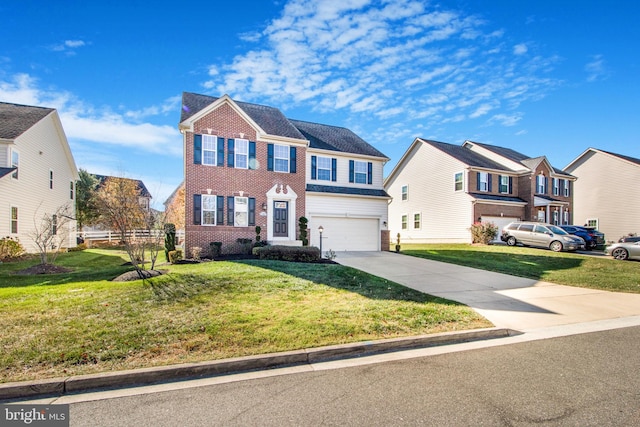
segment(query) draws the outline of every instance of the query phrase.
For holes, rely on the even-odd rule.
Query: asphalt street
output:
[[[184,385],[161,392],[153,392],[85,401],[79,395],[71,406],[71,426],[317,426],[321,425],[364,426],[417,425],[462,426],[478,425],[493,426],[573,425],[580,426],[640,426],[640,356],[638,349],[640,326],[629,327],[413,358],[335,369],[318,370],[247,379],[241,376],[213,385]]]

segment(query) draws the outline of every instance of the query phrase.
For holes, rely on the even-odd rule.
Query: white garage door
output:
[[[378,219],[347,218],[329,217],[321,217],[315,216],[310,222],[310,230],[312,235],[311,244],[315,246],[319,246],[319,238],[318,227],[322,226],[324,230],[323,232],[322,249],[323,253],[329,250],[337,251],[378,251],[380,238],[379,223]]]
[[[502,229],[511,222],[520,220],[518,218],[506,217],[498,217],[484,216],[481,218],[482,222],[491,222],[495,224],[498,228],[498,232],[496,238],[493,242],[501,242],[500,237],[502,233]]]

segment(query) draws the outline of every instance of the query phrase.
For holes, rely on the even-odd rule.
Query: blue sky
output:
[[[138,0],[94,2],[66,0],[57,1],[0,2],[0,41],[0,101],[57,108],[78,166],[94,173],[120,175],[144,180],[158,207],[182,179],[182,139],[177,129],[182,91],[220,96],[228,93],[233,99],[274,106],[291,118],[348,127],[391,158],[384,171],[388,174],[416,136],[456,144],[469,140],[508,147],[534,157],[545,154],[554,166],[563,168],[589,146],[640,158],[640,115],[637,102],[640,97],[640,5],[630,1],[496,0],[479,1],[375,0],[316,0],[156,1],[152,3]]]

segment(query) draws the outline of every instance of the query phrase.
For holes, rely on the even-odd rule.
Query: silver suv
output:
[[[559,252],[563,250],[569,251],[573,251],[584,248],[585,243],[583,239],[570,235],[560,228],[554,225],[546,223],[528,222],[512,222],[503,228],[501,239],[510,246],[515,246],[517,243],[525,246],[532,246],[548,248],[555,252]]]

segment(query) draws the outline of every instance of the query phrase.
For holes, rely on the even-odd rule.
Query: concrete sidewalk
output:
[[[640,294],[634,294],[610,292],[560,285],[445,263],[389,252],[339,252],[334,260],[343,265],[352,267],[432,295],[460,302],[471,307],[498,327],[524,331],[546,327],[640,315]]]

